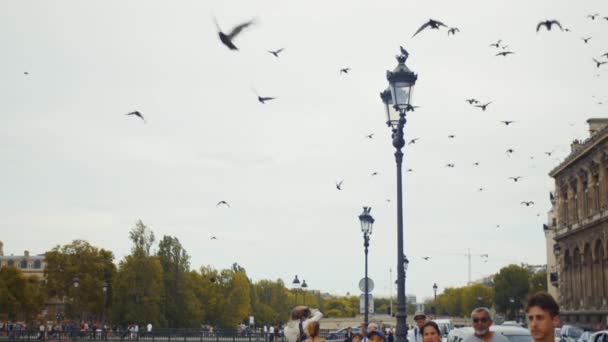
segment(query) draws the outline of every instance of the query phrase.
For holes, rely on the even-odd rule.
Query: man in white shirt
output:
[[[422,327],[425,323],[426,321],[426,315],[421,311],[417,311],[414,316],[414,320],[416,324],[416,327],[409,332],[408,337],[409,342],[422,342],[423,340]]]
[[[311,322],[316,321],[318,322],[324,315],[317,309],[311,309],[305,306],[298,306],[293,309],[291,316],[291,320],[287,324],[284,329],[284,335],[288,342],[297,342],[301,334],[305,337],[306,333],[306,328]]]
[[[484,307],[480,307],[472,310],[471,317],[472,321],[474,330],[474,334],[471,335],[464,338],[462,342],[510,342],[504,335],[490,331],[490,327],[493,323],[489,309]]]

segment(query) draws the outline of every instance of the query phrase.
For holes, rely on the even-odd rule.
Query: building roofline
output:
[[[584,155],[597,145],[608,137],[608,125],[595,134],[585,140],[581,143],[581,147],[575,151],[571,152],[560,164],[550,171],[548,175],[554,178],[562,171],[572,164],[578,159]]]

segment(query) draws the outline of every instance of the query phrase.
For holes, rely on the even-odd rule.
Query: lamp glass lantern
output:
[[[303,280],[301,286],[303,289],[306,289],[308,286],[305,280]]]
[[[370,235],[372,234],[373,226],[375,219],[370,215],[371,207],[363,207],[363,213],[359,215],[359,219],[361,224],[361,231],[362,231],[364,235]]]
[[[108,289],[108,284],[105,280],[103,283],[102,289],[104,293],[106,293]]]
[[[74,276],[76,277],[73,277],[73,286],[76,288],[78,288],[80,284],[80,280],[78,276]]]
[[[435,283],[434,282],[433,289],[433,290],[435,294],[436,295],[438,288],[437,284]]]
[[[390,86],[384,90],[384,91],[380,93],[380,96],[384,105],[386,114],[386,123],[388,127],[397,125],[400,117],[400,112],[395,107],[392,98]]]
[[[300,280],[299,280],[297,275],[295,275],[295,277],[292,282],[292,283],[294,286],[300,284]]]
[[[557,258],[558,257],[561,255],[561,245],[559,244],[554,244],[553,249],[554,254]]]
[[[404,112],[412,105],[410,104],[412,91],[417,79],[417,75],[413,72],[405,65],[408,55],[402,54],[397,56],[398,66],[392,71],[387,71],[387,78],[391,95],[392,102],[395,109]]]

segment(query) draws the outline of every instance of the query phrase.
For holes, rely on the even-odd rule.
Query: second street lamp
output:
[[[369,290],[368,267],[368,256],[369,238],[372,233],[374,218],[370,215],[371,207],[363,207],[363,213],[359,215],[359,219],[361,224],[361,230],[363,233],[364,243],[365,263],[365,267],[364,304],[364,324],[366,330],[368,325],[369,305]]]
[[[380,94],[382,100],[385,106],[387,118],[386,124],[392,128],[392,143],[396,150],[395,155],[397,174],[397,271],[398,289],[397,294],[398,300],[396,318],[396,342],[407,342],[407,322],[405,284],[404,255],[403,214],[402,171],[403,154],[402,149],[405,145],[404,134],[404,127],[406,123],[406,112],[414,108],[410,103],[412,90],[417,80],[417,75],[408,68],[405,63],[409,55],[405,49],[402,49],[401,54],[397,56],[398,65],[392,72],[387,70],[387,79],[389,83],[389,88]]]
[[[434,315],[436,314],[436,303],[437,293],[438,287],[436,283],[433,284],[434,297],[434,301],[432,309],[433,316]]]
[[[303,305],[306,305],[306,290],[308,287],[308,286],[305,280],[303,280],[301,286],[303,293]]]
[[[294,289],[295,293],[295,305],[297,305],[297,297],[298,287],[300,283],[300,280],[299,280],[297,275],[295,275],[295,277],[292,282],[292,285]]]

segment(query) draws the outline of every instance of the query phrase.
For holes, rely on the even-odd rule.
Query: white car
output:
[[[608,342],[608,330],[603,330],[594,333],[589,337],[588,342]]]
[[[520,327],[511,326],[491,325],[490,330],[503,335],[511,342],[532,342],[532,338],[528,329]],[[455,329],[451,331],[448,335],[447,342],[461,342],[466,337],[474,333],[473,327],[465,327],[463,328]]]

